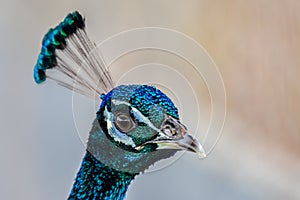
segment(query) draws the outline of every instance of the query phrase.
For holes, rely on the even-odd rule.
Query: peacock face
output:
[[[177,150],[187,150],[198,153],[201,156],[205,156],[203,149],[197,140],[192,136],[188,134],[186,128],[179,120],[178,110],[170,99],[164,93],[152,86],[142,85],[122,85],[115,88],[105,95],[102,95],[102,103],[97,114],[97,119],[101,128],[111,143],[117,148],[127,152],[130,158],[134,160],[138,158],[147,158],[147,154],[154,159],[149,159],[149,164],[152,164],[156,161],[173,155]]]

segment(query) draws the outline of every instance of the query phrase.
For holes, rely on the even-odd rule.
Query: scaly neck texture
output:
[[[123,172],[115,170],[103,164],[95,158],[88,152],[87,152],[82,162],[82,164],[77,176],[69,197],[68,200],[79,200],[83,199],[102,200],[121,200],[125,198],[125,194],[131,181],[132,181],[137,174],[132,174],[127,172]]]

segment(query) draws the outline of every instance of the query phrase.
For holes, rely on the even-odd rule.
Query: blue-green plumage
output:
[[[68,200],[87,199],[100,199],[104,200],[119,199],[123,199],[127,190],[129,185],[134,178],[136,174],[125,172],[118,171],[107,166],[98,161],[91,153],[87,152],[83,159],[81,167],[78,173],[74,184],[69,197]]]
[[[125,85],[115,86],[107,69],[102,66],[103,62],[92,52],[96,46],[88,38],[84,30],[86,21],[77,11],[67,15],[64,21],[54,28],[49,30],[43,39],[41,51],[34,69],[34,78],[37,83],[42,83],[49,77],[56,81],[61,85],[85,95],[98,94],[102,100],[101,104],[91,128],[87,144],[86,153],[70,194],[69,199],[114,199],[119,200],[123,199],[130,183],[135,176],[143,172],[157,161],[173,156],[178,150],[189,150],[205,157],[203,149],[196,139],[187,133],[187,129],[179,120],[178,110],[170,98],[154,86],[144,85]],[[46,75],[46,71],[55,69],[71,79],[71,83],[63,79],[59,79]],[[98,88],[99,84],[107,94],[100,94]],[[61,58],[57,53],[63,53]],[[82,69],[83,74],[77,73]]]

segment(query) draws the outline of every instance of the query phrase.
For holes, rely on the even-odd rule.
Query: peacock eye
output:
[[[130,116],[127,115],[123,113],[120,113],[116,115],[114,121],[116,126],[119,131],[124,132],[128,132],[134,128],[134,124]]]

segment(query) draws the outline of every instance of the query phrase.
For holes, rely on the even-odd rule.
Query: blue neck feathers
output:
[[[125,194],[131,181],[132,181],[137,174],[130,174],[132,173],[118,171],[107,166],[103,164],[95,158],[87,151],[84,158],[80,169],[75,180],[72,190],[68,199],[71,200],[92,199],[95,200],[116,199],[120,200],[125,198]]]

